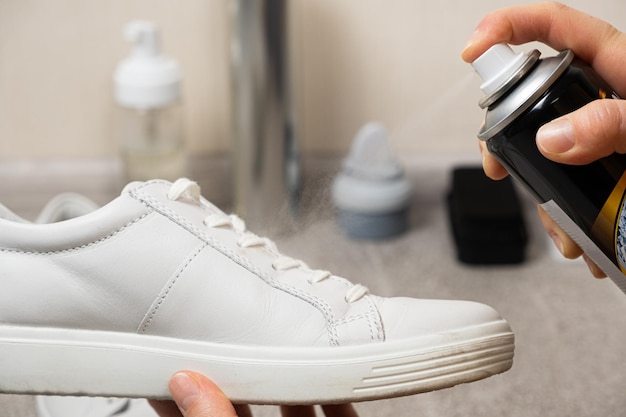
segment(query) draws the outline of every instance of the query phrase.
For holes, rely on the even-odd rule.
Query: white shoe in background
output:
[[[239,218],[225,214],[201,197],[197,184],[184,179],[173,184],[162,181],[128,184],[120,197],[94,212],[58,223],[34,225],[18,221],[5,209],[0,225],[0,392],[19,393],[166,398],[168,379],[177,371],[188,368],[209,376],[234,402],[271,404],[305,404],[360,401],[414,394],[481,379],[511,368],[514,348],[513,335],[507,323],[490,307],[475,302],[375,297],[364,287],[280,254],[271,240],[251,234]]]
[[[145,399],[132,399],[87,397],[55,396],[38,396],[36,400],[36,408],[38,417],[158,417],[158,415]]]
[[[35,223],[45,224],[50,223],[54,223],[79,217],[94,211],[100,207],[90,199],[80,194],[67,192],[60,194],[51,199],[44,207],[35,221]]]

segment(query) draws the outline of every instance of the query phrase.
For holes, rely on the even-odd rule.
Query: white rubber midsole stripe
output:
[[[167,382],[172,374],[183,369],[192,369],[205,374],[218,383],[231,400],[254,403],[285,403],[286,399],[296,398],[298,403],[310,403],[346,400],[354,401],[409,394],[478,379],[506,370],[511,366],[514,348],[514,338],[507,323],[502,320],[457,330],[450,334],[343,347],[268,347],[231,345],[124,333],[63,329],[46,329],[0,325],[0,391],[22,393],[84,394],[88,395],[162,398],[168,396]]]

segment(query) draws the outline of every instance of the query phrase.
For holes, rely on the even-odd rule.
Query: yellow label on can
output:
[[[624,172],[616,184],[613,190],[604,204],[592,227],[592,234],[600,238],[600,240],[611,246],[611,250],[614,254],[620,269],[623,273],[626,273],[626,208],[624,204],[624,198],[626,190],[626,172]]]

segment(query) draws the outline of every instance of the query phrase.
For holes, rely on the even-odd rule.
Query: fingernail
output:
[[[571,149],[575,145],[575,141],[573,129],[571,122],[567,119],[561,119],[549,123],[541,127],[538,131],[536,139],[537,141],[537,145],[544,151],[551,154],[558,154],[563,153]]]
[[[587,265],[589,270],[594,277],[599,279],[607,277],[606,276],[606,274],[600,269],[598,265],[594,262],[585,254],[583,254],[583,258]]]
[[[186,412],[201,394],[198,386],[194,380],[187,374],[183,372],[178,372],[171,379],[169,385],[172,396],[174,400],[182,412]]]
[[[472,33],[472,34],[467,40],[462,50],[462,54],[463,53],[471,47],[475,42],[479,35],[478,29]]]
[[[557,233],[550,235],[555,245],[561,254],[563,254],[563,245],[561,240]]]

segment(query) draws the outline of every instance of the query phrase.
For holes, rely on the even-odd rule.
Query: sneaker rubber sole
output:
[[[322,404],[365,401],[410,395],[445,388],[482,379],[506,371],[513,365],[514,337],[507,322],[501,320],[440,334],[364,345],[333,347],[267,347],[234,345],[125,333],[101,331],[24,327],[0,325],[0,392],[22,394],[82,395],[110,397],[169,398],[167,381],[177,371],[187,369],[203,373],[215,382],[233,402],[256,404]]]

